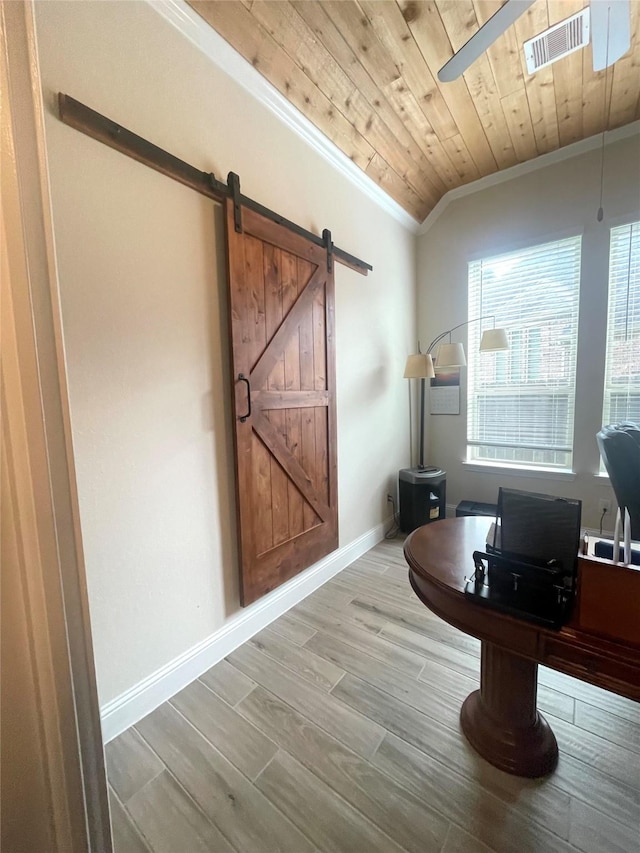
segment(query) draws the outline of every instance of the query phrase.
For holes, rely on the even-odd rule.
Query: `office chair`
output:
[[[625,508],[629,511],[631,523],[631,539],[640,540],[640,425],[630,422],[622,422],[604,427],[596,436],[598,447],[623,517]]]

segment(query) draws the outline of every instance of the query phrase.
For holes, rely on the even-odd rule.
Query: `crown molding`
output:
[[[602,133],[577,142],[498,172],[483,177],[473,182],[448,191],[438,202],[416,231],[418,236],[426,234],[453,201],[561,162],[600,147],[602,143]],[[640,133],[640,120],[605,133],[605,145],[609,145]]]
[[[147,0],[150,7],[177,30],[224,72],[259,102],[265,106],[353,185],[414,235],[418,232],[419,222],[408,213],[357,166],[307,118],[292,104],[183,0]]]

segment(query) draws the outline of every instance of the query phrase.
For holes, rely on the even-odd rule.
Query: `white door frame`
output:
[[[13,566],[20,575],[39,734],[33,751],[39,755],[51,816],[33,815],[34,820],[48,820],[55,850],[67,853],[107,853],[112,850],[108,799],[93,655],[71,433],[44,128],[44,117],[32,1],[0,3],[0,34],[3,87],[2,122],[2,214],[0,248],[7,253],[2,284],[2,386],[3,498],[11,503]]]

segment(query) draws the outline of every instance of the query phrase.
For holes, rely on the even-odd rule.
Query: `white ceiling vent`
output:
[[[590,24],[589,7],[585,7],[582,11],[555,25],[536,37],[524,43],[524,49],[528,72],[532,74],[536,71],[575,51],[585,47],[589,42]]]

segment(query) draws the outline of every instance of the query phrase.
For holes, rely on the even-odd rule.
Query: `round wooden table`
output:
[[[484,550],[490,520],[476,516],[438,521],[415,530],[405,541],[404,552],[410,568],[409,575],[413,589],[427,607],[450,624],[481,640],[481,687],[466,698],[461,710],[461,727],[467,739],[480,755],[499,769],[519,776],[540,777],[553,771],[558,761],[558,746],[551,728],[536,708],[538,635],[546,629],[477,604],[464,595],[465,578],[471,575],[474,569],[472,555],[475,550]]]

